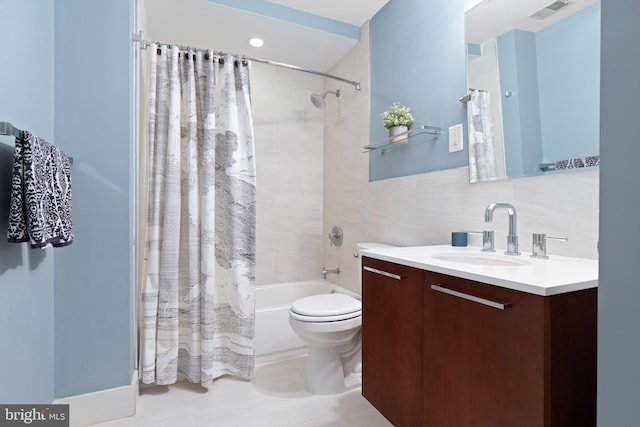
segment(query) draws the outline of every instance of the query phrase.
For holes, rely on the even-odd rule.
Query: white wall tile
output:
[[[252,101],[256,147],[257,171],[257,252],[256,283],[261,284],[317,279],[320,275],[322,261],[323,163],[323,112],[313,107],[309,99],[311,93],[322,91],[322,78],[262,64],[254,64],[252,68]]]

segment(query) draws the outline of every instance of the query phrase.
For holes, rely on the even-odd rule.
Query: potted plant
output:
[[[390,142],[395,142],[403,140],[406,140],[406,133],[408,132],[409,126],[413,123],[414,119],[411,113],[411,109],[405,106],[401,106],[398,102],[394,102],[389,109],[382,114],[384,126],[389,129]]]

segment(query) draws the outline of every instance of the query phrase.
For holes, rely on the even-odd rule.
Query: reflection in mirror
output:
[[[478,182],[552,173],[557,170],[599,165],[599,139],[600,0],[529,0],[525,3],[511,0],[483,0],[465,14],[465,38],[467,46],[467,80],[469,91],[461,100],[467,103],[469,142],[470,182]]]

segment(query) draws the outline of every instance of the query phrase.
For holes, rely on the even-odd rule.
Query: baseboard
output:
[[[53,404],[69,404],[70,423],[70,427],[85,427],[130,416],[135,415],[136,407],[136,400],[138,393],[138,371],[134,371],[132,380],[130,385],[79,395],[54,400]]]
[[[256,356],[254,364],[256,367],[268,364],[275,363],[286,360],[294,359],[304,357],[307,355],[307,347],[305,347],[279,352]]]

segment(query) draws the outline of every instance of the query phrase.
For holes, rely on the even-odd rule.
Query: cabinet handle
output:
[[[450,289],[437,285],[432,284],[431,289],[439,292],[454,296],[478,303],[492,307],[497,309],[504,310],[511,307],[513,305],[510,303],[500,303],[471,295],[463,293]]]
[[[403,276],[391,273],[370,267],[366,266],[363,266],[363,270],[367,271],[387,277],[397,280],[403,280],[407,278],[406,274]]]

